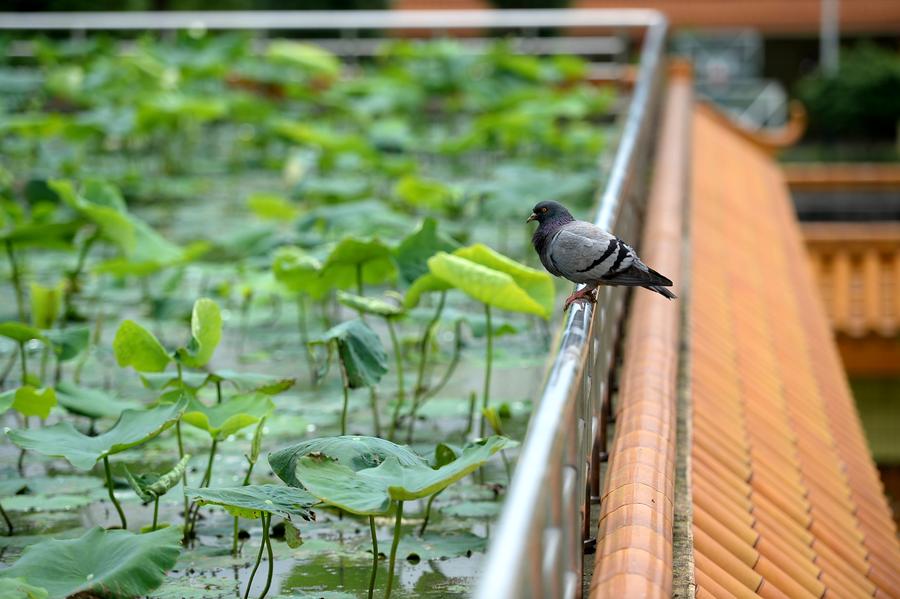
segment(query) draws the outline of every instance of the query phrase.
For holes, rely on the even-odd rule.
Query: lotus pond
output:
[[[342,61],[313,44],[236,35],[184,35],[172,39],[29,39],[30,57],[14,57],[6,41],[0,71],[0,239],[5,253],[0,291],[0,410],[6,432],[0,446],[0,498],[5,536],[0,536],[0,597],[466,597],[498,515],[544,372],[562,290],[537,264],[524,221],[536,201],[553,197],[585,215],[600,181],[598,163],[615,131],[612,91],[588,82],[588,64],[579,58],[518,56],[501,42],[477,54],[451,41],[388,43],[373,59]]]

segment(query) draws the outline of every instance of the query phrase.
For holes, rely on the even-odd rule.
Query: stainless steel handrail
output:
[[[602,287],[595,307],[577,303],[571,308],[554,362],[522,447],[497,530],[493,536],[479,585],[474,596],[478,599],[568,598],[581,596],[584,530],[590,517],[588,483],[595,494],[599,486],[597,463],[603,450],[594,440],[605,436],[604,408],[608,408],[609,393],[608,384],[613,367],[614,348],[624,310],[624,289]],[[607,184],[601,195],[595,223],[624,237],[635,239],[652,139],[651,135],[663,66],[662,60],[667,24],[662,16],[652,12],[641,25],[646,28],[636,86]]]

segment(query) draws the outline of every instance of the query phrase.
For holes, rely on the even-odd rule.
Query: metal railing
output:
[[[611,381],[614,369],[614,352],[624,313],[625,288],[601,287],[596,306],[574,303],[566,321],[557,352],[519,456],[518,464],[497,529],[492,538],[483,572],[475,595],[476,599],[565,598],[579,597],[582,591],[583,547],[590,534],[590,503],[599,499],[599,466],[605,452]],[[595,224],[628,239],[636,239],[649,170],[653,127],[659,102],[667,22],[661,15],[649,12],[638,26],[646,27],[636,86],[606,187],[600,197]]]
[[[581,596],[583,543],[589,536],[590,503],[599,495],[599,467],[604,455],[615,347],[624,315],[626,288],[600,287],[597,305],[574,304],[567,316],[555,357],[523,445],[497,530],[493,536],[476,594],[477,599],[566,598]],[[595,223],[627,239],[636,240],[643,208],[663,66],[667,22],[659,12],[636,9],[590,9],[576,10],[373,11],[321,12],[317,11],[124,13],[0,13],[0,30],[67,30],[76,33],[100,30],[339,30],[342,54],[366,55],[372,48],[372,39],[355,39],[352,32],[365,30],[446,32],[461,29],[517,29],[533,33],[543,28],[603,30],[609,34],[541,41],[532,37],[521,50],[551,54],[560,44],[573,53],[623,55],[623,47],[614,43],[622,32],[638,30],[643,36],[638,75],[612,163],[598,165],[606,174],[607,183],[598,200]]]

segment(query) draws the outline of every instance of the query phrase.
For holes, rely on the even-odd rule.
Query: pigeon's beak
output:
[[[537,219],[537,214],[533,213],[528,217],[528,218],[525,223],[533,221]]]

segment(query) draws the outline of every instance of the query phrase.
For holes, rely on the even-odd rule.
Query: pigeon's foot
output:
[[[585,287],[579,291],[573,292],[566,300],[564,306],[564,312],[567,311],[571,304],[578,300],[586,301],[592,304],[596,302],[596,298],[594,293],[596,288],[592,287]]]

